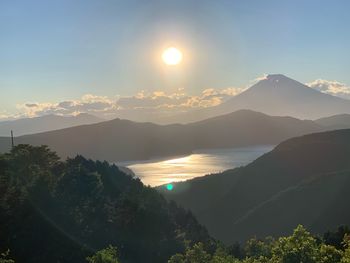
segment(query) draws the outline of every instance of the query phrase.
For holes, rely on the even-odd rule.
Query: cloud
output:
[[[137,95],[128,97],[120,97],[117,101],[118,106],[122,109],[136,109],[159,108],[163,106],[175,105],[179,105],[183,103],[188,97],[183,93],[177,93],[167,94],[162,91],[156,91],[151,93],[147,93],[144,91],[140,91]]]
[[[14,117],[10,115],[12,114],[10,114],[6,111],[0,111],[0,120],[10,120]]]
[[[308,86],[324,93],[348,99],[350,99],[350,86],[347,85],[343,83],[336,81],[330,81],[321,79],[317,79],[317,80],[305,84]]]
[[[37,107],[38,105],[35,103],[28,103],[24,105],[29,108],[33,107]]]
[[[113,113],[117,107],[115,100],[109,98],[105,96],[98,96],[90,94],[86,94],[81,98],[77,100],[64,101],[57,103],[52,103],[48,102],[42,103],[31,103],[17,104],[16,107],[19,112],[18,117],[33,117],[46,115],[51,114],[66,116],[76,115],[80,113],[89,113],[99,115],[100,112],[102,115],[106,115],[109,113]]]
[[[253,85],[259,82],[260,81],[267,79],[268,75],[269,74],[264,73],[264,74],[250,81],[250,84]]]
[[[206,89],[199,95],[187,95],[184,89],[179,89],[175,92],[171,93],[167,93],[163,91],[157,91],[151,92],[141,91],[133,96],[122,97],[118,96],[111,97],[86,94],[79,99],[62,101],[54,103],[50,102],[38,103],[40,102],[30,102],[16,105],[18,112],[16,118],[44,116],[42,115],[54,114],[64,116],[76,115],[80,113],[89,113],[100,117],[109,119],[117,117],[134,119],[139,120],[153,120],[155,116],[164,117],[187,111],[196,108],[205,108],[215,106],[220,104],[245,90],[244,88],[227,87],[229,88],[219,89],[210,88]],[[0,118],[6,116],[1,114]]]
[[[64,116],[69,116],[76,115],[80,113],[89,113],[107,119],[117,118],[115,117],[140,121],[157,121],[161,122],[169,116],[173,116],[177,114],[187,112],[193,109],[205,108],[219,105],[246,90],[248,87],[229,87],[220,89],[214,88],[208,88],[204,90],[199,94],[193,95],[188,94],[185,89],[181,88],[174,92],[170,93],[163,91],[157,91],[149,92],[142,90],[133,96],[112,96],[112,97],[87,94],[78,99],[55,102],[28,102],[16,105],[17,109],[17,113],[0,112],[0,120],[30,117],[34,117],[52,114]],[[325,93],[345,98],[350,99],[350,87],[337,81],[330,81],[319,79],[306,84],[310,87]],[[250,82],[250,85],[260,80],[266,79],[266,74]]]
[[[241,93],[249,88],[249,87],[236,88],[230,87],[232,88],[228,88],[221,90],[221,93],[219,94],[224,95],[231,96],[235,96]]]

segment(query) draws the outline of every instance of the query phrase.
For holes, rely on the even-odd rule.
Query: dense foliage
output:
[[[182,254],[177,254],[171,257],[168,263],[302,263],[346,263],[350,262],[350,240],[349,236],[345,234],[343,238],[342,248],[339,249],[332,245],[327,244],[327,240],[321,240],[311,235],[303,226],[299,225],[294,231],[292,235],[276,239],[268,238],[264,240],[252,239],[248,240],[243,248],[245,256],[242,258],[238,258],[232,255],[228,249],[224,247],[219,247],[214,254],[210,254],[200,242],[189,248]]]
[[[294,231],[292,235],[276,239],[269,237],[262,240],[254,238],[247,241],[243,247],[235,247],[237,246],[226,247],[222,244],[218,244],[214,252],[207,251],[202,243],[197,243],[192,246],[188,246],[185,252],[181,254],[179,253],[172,256],[167,263],[346,263],[350,262],[350,242],[349,229],[346,227],[341,227],[335,232],[327,232],[322,239],[311,235],[301,224]],[[88,258],[89,263],[108,263],[119,262],[117,256],[117,249],[109,246],[108,248],[97,252],[93,257]],[[242,251],[237,253],[238,249]],[[333,243],[330,246],[329,242]]]
[[[113,247],[114,246],[110,246],[106,248],[96,252],[93,256],[87,257],[87,259],[88,263],[120,263],[120,261],[118,259],[118,255],[117,248]]]
[[[255,238],[248,240],[244,246],[237,244],[227,247],[211,239],[204,228],[196,220],[191,213],[179,207],[174,202],[168,203],[156,190],[145,186],[137,179],[120,171],[118,167],[104,162],[88,160],[80,156],[62,162],[56,154],[44,146],[38,147],[19,145],[9,153],[0,155],[0,263],[42,262],[107,263],[149,262],[192,263],[350,263],[350,228],[341,226],[336,232],[326,232],[322,238],[312,236],[303,226],[298,226],[290,236],[260,240]]]
[[[10,250],[10,257],[17,262],[86,262],[85,258],[98,250],[111,245],[117,247],[121,262],[165,262],[173,254],[183,252],[187,243],[203,242],[210,251],[212,242],[206,231],[189,212],[172,203],[168,203],[158,192],[119,170],[117,166],[104,162],[88,160],[80,156],[66,161],[60,161],[56,154],[44,146],[38,147],[19,145],[10,152],[0,156],[0,251]],[[97,259],[105,256],[108,250],[95,257],[89,258],[90,262],[101,262]]]
[[[9,250],[5,250],[7,251],[0,253],[0,263],[14,263],[14,260],[10,259],[9,256]]]

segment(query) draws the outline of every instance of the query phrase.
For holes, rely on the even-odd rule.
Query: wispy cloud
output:
[[[350,99],[350,86],[347,85],[343,83],[336,81],[331,81],[322,79],[318,79],[309,83],[305,84],[310,87],[320,91],[324,93],[348,99]]]

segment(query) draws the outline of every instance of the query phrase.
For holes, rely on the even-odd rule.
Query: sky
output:
[[[135,106],[154,104],[156,100],[171,100],[185,107],[199,107],[218,104],[243,90],[261,76],[271,73],[281,73],[304,83],[311,83],[322,92],[339,93],[345,97],[350,95],[350,51],[350,1],[346,0],[207,0],[128,0],[124,1],[116,0],[0,0],[0,119],[55,113],[70,114],[83,111],[115,115],[119,109]],[[179,66],[168,67],[161,60],[161,52],[168,46],[175,46],[183,52],[183,61]],[[71,110],[66,109],[67,104],[71,106]]]

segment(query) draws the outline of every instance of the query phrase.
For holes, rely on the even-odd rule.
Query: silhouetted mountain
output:
[[[320,233],[342,224],[350,224],[350,211],[346,208],[350,199],[350,130],[339,130],[329,132],[312,134],[288,140],[278,145],[275,149],[259,158],[247,166],[175,184],[172,192],[168,191],[163,186],[158,188],[169,199],[174,200],[181,205],[192,210],[200,222],[208,228],[210,234],[219,239],[229,243],[237,240],[241,241],[253,236],[263,237],[270,235],[278,236],[288,233],[299,224],[303,224],[315,232]]]
[[[253,145],[270,144],[276,144],[284,140],[295,136],[314,132],[322,130],[324,128],[311,121],[298,119],[290,117],[285,117],[271,116],[261,113],[248,110],[239,110],[239,111],[193,123],[186,125],[188,127],[192,130],[196,148],[216,148],[237,147]]]
[[[264,79],[260,81],[242,93],[217,106],[189,112],[185,114],[177,115],[167,119],[168,121],[186,123],[224,114],[242,109],[248,109],[260,112],[274,116],[291,116],[303,119],[315,119],[338,114],[346,113],[350,113],[350,101],[348,100],[322,93],[303,84],[280,74],[269,75]]]
[[[39,117],[18,119],[19,120],[5,121],[0,122],[0,136],[9,136],[11,130],[13,130],[16,136],[19,136],[27,134],[32,134],[60,129],[76,126],[87,124],[97,123],[105,120],[86,113],[83,113],[76,116],[69,116],[47,115]]]
[[[328,128],[337,129],[346,129],[350,128],[350,114],[339,114],[341,115],[336,115],[315,120],[315,123]]]
[[[207,148],[238,147],[256,145],[276,144],[288,138],[322,130],[322,127],[310,121],[303,121],[289,117],[273,117],[260,113],[246,110],[242,110],[233,113],[199,122],[184,125],[176,124],[163,126],[150,123],[138,123],[126,120],[117,119],[90,125],[86,125],[54,131],[15,138],[15,143],[26,143],[36,145],[47,145],[56,151],[63,157],[81,154],[89,158],[110,161],[140,160],[149,159],[153,157],[160,157],[191,153],[193,150]],[[7,151],[10,146],[10,138],[0,138],[0,151]]]

